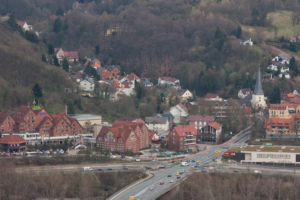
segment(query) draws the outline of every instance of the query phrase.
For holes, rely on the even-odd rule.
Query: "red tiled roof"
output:
[[[245,114],[247,115],[251,115],[251,107],[249,106],[245,106]]]
[[[296,37],[291,37],[290,40],[296,40]]]
[[[46,117],[45,116],[41,122],[40,122],[36,128],[37,129],[39,129],[45,124],[48,119],[51,123],[52,124],[52,120],[51,122],[50,118]],[[51,126],[52,126],[52,125],[48,125]]]
[[[137,80],[141,79],[136,75],[137,74],[132,73],[129,75],[132,76]]]
[[[208,93],[203,97],[206,98],[215,98],[219,95],[218,94]]]
[[[76,51],[73,52],[73,51],[69,52],[64,52],[64,57],[67,57],[69,59],[79,59],[78,52]]]
[[[271,104],[270,106],[270,110],[285,110],[286,109],[286,105],[282,104]]]
[[[248,89],[241,89],[241,90],[243,94],[243,95],[247,95],[247,93],[248,91],[248,94],[252,94],[252,93],[251,89],[247,88]]]
[[[55,54],[61,49],[63,48],[59,47],[58,48],[54,48],[54,52]]]
[[[292,93],[288,93],[290,94],[287,94],[287,97],[291,98],[292,97],[296,97],[297,95]]]
[[[212,121],[210,122],[214,121],[214,116],[205,115],[199,116],[201,115],[190,115],[188,120],[191,121],[204,121],[208,122],[206,121]]]
[[[270,128],[273,126],[278,127],[287,127],[292,130],[294,129],[294,124],[293,117],[288,119],[286,118],[272,118],[268,120],[266,120],[265,124],[265,128],[269,129]]]
[[[188,109],[182,104],[180,103],[176,106],[178,106],[186,112],[188,112]]]
[[[9,115],[9,114],[2,112],[0,114],[0,125],[2,125],[2,124],[6,119]]]
[[[101,71],[101,73],[100,77],[103,79],[107,79],[111,77],[112,75],[112,74],[109,70],[105,69]]]
[[[217,122],[214,122],[208,125],[209,126],[217,130],[218,130],[223,126]]]
[[[122,88],[130,88],[130,83],[123,81],[121,84]]]
[[[174,129],[179,136],[181,137],[185,137],[187,132],[193,135],[197,135],[197,131],[194,125],[187,125],[183,126],[178,126],[174,127]]]
[[[170,77],[160,77],[160,79],[165,81],[172,82],[176,82],[177,80],[177,79]]]
[[[22,138],[18,136],[14,135],[9,135],[5,136],[1,138],[0,139],[0,144],[16,144],[27,143],[25,142],[27,141]]]
[[[19,108],[13,117],[13,119],[14,119],[16,123],[21,123],[24,119],[25,115],[31,110],[31,108],[26,106],[20,106]]]
[[[17,24],[23,28],[23,26],[24,26],[26,22],[22,21],[18,21]]]

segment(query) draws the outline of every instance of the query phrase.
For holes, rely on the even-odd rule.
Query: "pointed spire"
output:
[[[264,93],[262,87],[261,75],[260,64],[259,67],[256,79],[256,83],[254,93],[254,95],[264,95]]]

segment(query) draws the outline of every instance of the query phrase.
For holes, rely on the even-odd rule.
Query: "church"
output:
[[[264,94],[262,87],[261,72],[260,65],[258,71],[257,75],[255,89],[253,95],[252,93],[251,105],[253,109],[263,109],[267,108],[267,106]]]

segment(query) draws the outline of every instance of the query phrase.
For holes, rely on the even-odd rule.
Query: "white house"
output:
[[[247,39],[242,39],[240,40],[240,44],[252,46],[253,44],[253,40],[252,42],[251,38],[245,38]]]
[[[219,94],[208,93],[203,97],[205,100],[212,101],[223,101],[223,99],[222,98],[217,95]]]
[[[189,99],[193,99],[193,94],[188,90],[180,90],[178,93],[178,95],[182,97],[182,98]]]
[[[204,142],[218,142],[220,135],[222,131],[222,125],[217,122],[214,122],[206,126],[201,129],[201,135],[200,133],[201,141]]]
[[[165,131],[169,131],[169,121],[167,117],[146,117],[145,119],[145,123],[148,129],[152,131],[156,131],[160,130]]]
[[[188,115],[188,111],[186,107],[180,103],[179,104],[170,108],[170,113],[174,116],[174,120],[172,121],[176,124],[177,122],[177,124],[182,122],[184,117],[185,119]]]
[[[248,89],[241,89],[238,93],[238,98],[243,99],[247,96],[251,94],[252,94],[252,92],[250,88],[246,88]]]
[[[158,80],[158,86],[173,87],[179,90],[180,88],[180,81],[177,79],[170,77],[159,77]]]
[[[134,94],[134,87],[133,83],[124,81],[124,82],[119,83],[118,81],[114,81],[113,83],[113,87],[117,90],[117,95],[123,95],[130,96]]]
[[[289,72],[289,67],[281,67],[281,73]]]
[[[267,68],[268,70],[277,71],[278,70],[278,66],[273,64],[269,65]]]
[[[202,115],[190,115],[188,119],[189,123],[189,125],[194,125],[196,129],[196,130],[201,131],[201,129],[209,124],[214,122],[214,116],[204,115],[200,116]]]
[[[283,54],[279,54],[279,55],[273,58],[272,61],[280,61],[281,64],[289,64],[290,59],[289,59],[285,56]]]
[[[279,77],[282,78],[283,74],[286,79],[290,79],[291,77],[289,73],[285,72],[286,73],[281,73],[280,72]]]
[[[64,53],[63,49],[59,47],[60,48],[54,48],[54,52],[56,56],[60,63],[64,58]]]
[[[24,29],[24,31],[32,31],[33,29],[32,25],[28,25],[26,22],[22,21],[18,21],[17,23],[20,27]]]
[[[294,90],[293,93],[294,94],[295,94],[299,96],[300,96],[300,88],[298,88]]]
[[[83,80],[79,83],[82,90],[87,91],[94,91],[95,84],[93,79],[91,78],[87,78]]]

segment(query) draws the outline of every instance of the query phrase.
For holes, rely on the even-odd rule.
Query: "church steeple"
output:
[[[259,67],[256,79],[256,83],[254,93],[254,95],[264,95],[263,89],[262,88],[261,73],[260,64]]]

